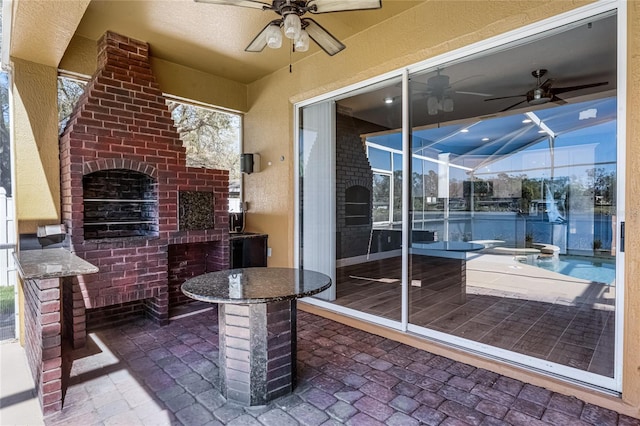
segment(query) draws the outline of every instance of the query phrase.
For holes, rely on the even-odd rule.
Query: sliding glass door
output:
[[[327,308],[522,365],[610,389],[619,389],[619,361],[618,346],[621,252],[618,244],[621,212],[617,102],[617,15],[610,11],[507,44],[415,68],[394,78],[379,81],[299,108],[299,257],[301,267],[331,273],[335,284],[318,303]]]

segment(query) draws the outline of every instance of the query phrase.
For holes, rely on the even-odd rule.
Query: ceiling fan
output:
[[[272,11],[281,16],[265,26],[262,30],[244,50],[248,52],[261,52],[267,45],[271,48],[280,48],[282,41],[281,26],[286,37],[294,41],[294,50],[301,52],[308,50],[309,44],[309,38],[318,44],[328,55],[333,56],[347,47],[326,30],[312,18],[301,18],[308,12],[315,14],[334,12],[374,9],[382,8],[382,0],[351,0],[347,1],[331,0],[274,0],[270,3],[256,0],[193,0],[197,2],[236,6]]]
[[[567,102],[556,95],[568,92],[589,88],[601,86],[608,84],[608,82],[603,82],[556,88],[552,88],[553,79],[548,78],[543,82],[541,82],[542,77],[548,72],[546,69],[538,69],[531,72],[532,76],[537,79],[537,85],[532,89],[523,94],[485,99],[487,101],[521,97],[525,97],[525,99],[514,104],[500,111],[503,112],[511,109],[521,104],[526,102],[530,105],[539,105],[551,102],[562,104]]]
[[[454,107],[453,96],[454,93],[488,97],[491,94],[483,93],[455,90],[453,86],[465,80],[480,76],[470,76],[451,83],[449,76],[442,74],[439,68],[434,75],[428,78],[426,84],[416,81],[410,82],[415,89],[414,92],[423,95],[427,100],[427,109],[429,115],[436,115],[439,111],[452,112]]]

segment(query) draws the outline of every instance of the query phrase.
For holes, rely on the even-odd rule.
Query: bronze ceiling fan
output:
[[[526,98],[500,111],[504,112],[526,102],[530,105],[539,105],[550,102],[563,104],[567,102],[558,96],[558,94],[606,85],[609,82],[603,82],[556,88],[552,87],[554,79],[548,78],[542,83],[541,78],[549,72],[545,69],[538,69],[531,72],[532,76],[537,79],[537,85],[532,89],[523,94],[490,98],[484,100],[489,101],[512,98],[522,97]]]
[[[309,38],[319,45],[328,55],[333,56],[347,47],[313,19],[303,16],[308,12],[314,14],[347,11],[378,9],[382,7],[382,0],[350,0],[346,1],[332,0],[274,0],[270,3],[256,0],[193,0],[197,2],[244,7],[274,12],[280,16],[265,26],[244,50],[248,52],[262,52],[266,46],[273,48],[279,48],[282,43],[281,27],[285,36],[294,41],[294,50],[303,52],[309,49]]]

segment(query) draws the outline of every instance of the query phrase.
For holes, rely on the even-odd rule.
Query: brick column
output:
[[[25,280],[23,284],[25,299],[25,343],[28,362],[35,384],[36,393],[44,415],[48,415],[62,409],[62,386],[61,321],[61,288],[59,277],[50,279]]]
[[[159,294],[153,297],[144,300],[145,315],[159,325],[167,325],[169,322],[169,297],[168,288],[159,288]]]
[[[219,336],[220,382],[223,396],[228,400],[246,406],[264,405],[275,398],[292,392],[295,385],[296,371],[296,300],[259,304],[219,304]]]
[[[63,309],[65,338],[71,342],[73,348],[77,349],[85,346],[86,342],[86,309],[80,285],[78,281],[77,277],[65,277],[63,280]]]

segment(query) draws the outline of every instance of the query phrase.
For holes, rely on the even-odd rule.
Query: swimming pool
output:
[[[538,260],[535,266],[548,270],[556,272],[576,278],[583,279],[606,284],[612,284],[615,280],[615,260],[604,259],[606,260],[591,257],[581,256],[560,255],[559,259],[549,260]]]

